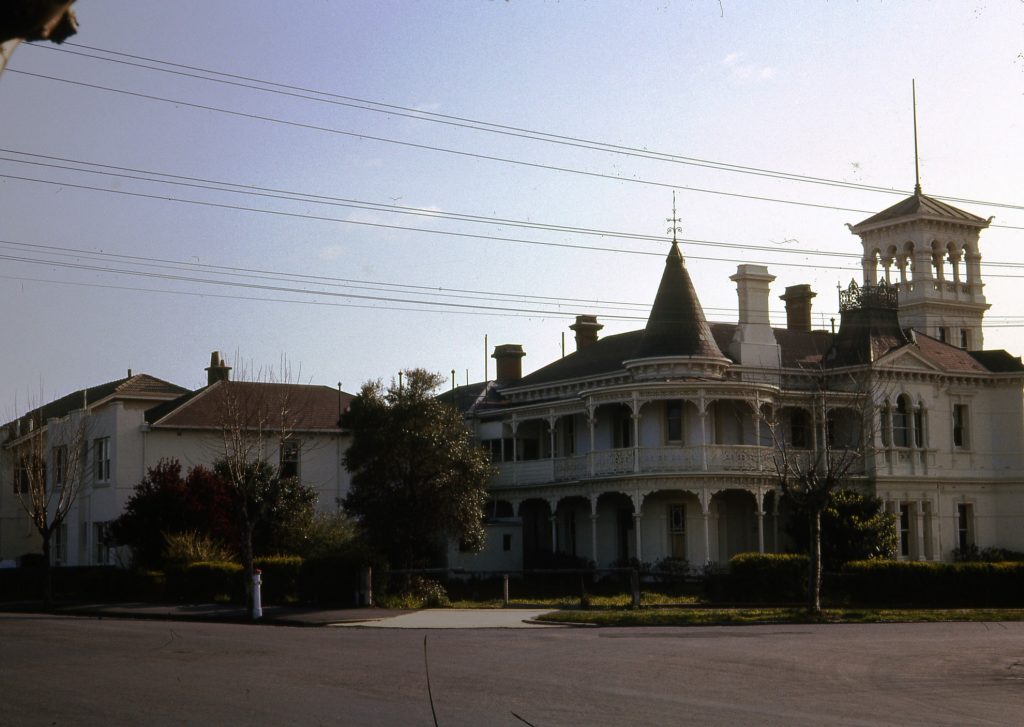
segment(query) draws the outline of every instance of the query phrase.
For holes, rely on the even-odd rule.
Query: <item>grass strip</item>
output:
[[[613,609],[601,610],[561,610],[540,616],[539,620],[556,623],[581,623],[599,626],[689,626],[826,623],[836,624],[885,623],[977,622],[1024,621],[1024,609],[861,609],[849,608],[824,610],[818,619],[801,608],[663,608],[643,609],[637,610]]]

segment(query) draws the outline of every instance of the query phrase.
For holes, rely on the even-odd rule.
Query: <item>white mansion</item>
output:
[[[764,266],[741,265],[734,276],[740,309],[737,323],[707,323],[677,244],[673,242],[645,329],[599,338],[600,323],[592,316],[578,316],[574,326],[576,351],[523,377],[521,345],[496,346],[497,380],[455,389],[445,396],[459,407],[500,471],[492,483],[487,549],[479,556],[450,551],[450,565],[482,570],[518,568],[536,553],[567,553],[607,566],[623,559],[686,558],[692,566],[723,562],[744,551],[776,552],[784,546],[778,471],[780,459],[850,454],[849,484],[878,496],[899,520],[900,558],[949,561],[954,549],[972,545],[1024,550],[1024,368],[1019,358],[983,348],[984,299],[978,235],[990,222],[923,195],[918,187],[912,196],[850,228],[863,244],[863,285],[852,284],[840,297],[841,323],[837,333],[811,329],[811,286],[790,286],[785,292],[787,328],[772,329],[767,312],[772,277]]]

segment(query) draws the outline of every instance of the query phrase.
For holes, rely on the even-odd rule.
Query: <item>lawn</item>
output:
[[[683,626],[826,623],[840,624],[863,623],[970,622],[1024,621],[1024,609],[882,609],[848,608],[824,609],[820,619],[811,617],[805,609],[788,607],[776,608],[666,608],[662,607],[633,610],[624,608],[583,610],[560,610],[541,616],[540,620],[557,623],[574,623],[601,626]]]

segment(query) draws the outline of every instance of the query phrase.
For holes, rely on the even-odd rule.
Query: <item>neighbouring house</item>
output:
[[[349,488],[349,475],[342,462],[349,440],[338,424],[352,397],[339,389],[315,385],[231,380],[229,368],[215,351],[206,370],[208,386],[193,391],[141,374],[70,395],[38,409],[4,427],[8,437],[0,452],[0,561],[39,551],[39,539],[19,502],[18,445],[27,438],[29,422],[40,421],[49,431],[67,431],[69,422],[81,423],[88,441],[80,493],[56,539],[51,557],[60,565],[96,565],[123,562],[119,555],[105,546],[104,537],[109,523],[120,515],[129,497],[148,469],[164,459],[178,459],[184,470],[197,465],[210,466],[224,455],[224,431],[245,438],[286,476],[296,476],[318,491],[318,510],[332,513]],[[47,476],[51,483],[60,472],[60,442],[47,442]]]
[[[51,556],[58,565],[82,565],[107,562],[110,555],[103,541],[107,524],[119,515],[134,486],[139,483],[146,466],[143,430],[146,410],[181,396],[189,390],[145,374],[134,374],[129,370],[127,377],[78,391],[39,407],[0,428],[0,561],[11,561],[23,555],[40,551],[40,538],[21,502],[30,495],[24,471],[26,456],[41,456],[45,461],[45,476],[50,491],[58,489],[67,477],[72,480],[78,494],[62,526],[54,533]],[[79,472],[66,472],[68,461],[75,463]],[[68,447],[80,448],[80,454],[68,451]]]
[[[771,275],[765,266],[742,264],[731,278],[737,289],[739,313],[736,323],[708,323],[677,242],[673,241],[645,328],[600,338],[602,326],[594,316],[579,315],[574,325],[576,351],[523,376],[521,345],[496,346],[496,379],[454,389],[442,397],[458,407],[497,467],[487,512],[488,544],[481,555],[449,550],[450,566],[481,570],[515,569],[563,553],[605,566],[628,560],[686,559],[692,568],[725,561],[743,551],[778,552],[786,546],[778,476],[781,460],[805,461],[825,451],[848,458],[848,484],[879,496],[898,522],[900,559],[951,560],[955,548],[994,546],[1024,552],[1024,364],[1003,350],[983,350],[984,299],[978,235],[990,222],[923,194],[918,186],[912,196],[850,228],[863,244],[863,284],[853,282],[840,296],[841,323],[837,332],[812,329],[810,285],[789,286],[784,293],[788,326],[775,329],[768,323]]]

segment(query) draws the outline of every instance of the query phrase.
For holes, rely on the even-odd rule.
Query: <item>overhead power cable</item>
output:
[[[40,46],[46,49],[107,62],[120,64],[212,82],[226,84],[313,101],[492,133],[640,158],[785,180],[904,196],[909,195],[909,191],[808,175],[697,158],[632,146],[616,144],[569,135],[565,135],[434,112],[240,75],[75,43],[66,43],[71,46],[94,52],[87,53],[49,46]],[[955,202],[1021,210],[1024,205],[987,201],[933,194],[933,198]],[[207,75],[172,70],[178,68]],[[111,58],[94,54],[102,53],[119,57]],[[121,60],[129,58],[142,63]]]
[[[471,158],[608,180],[743,199],[862,214],[872,214],[874,211],[832,205],[695,187],[634,177],[629,177],[483,154],[456,149],[393,139],[373,135],[283,119],[264,115],[227,109],[206,104],[200,104],[58,77],[9,68],[7,72],[63,83],[191,108],[310,130],[407,147],[438,152]],[[991,225],[1013,229],[1024,229],[1006,225]]]

